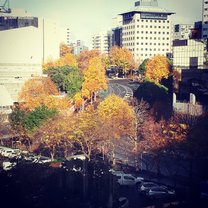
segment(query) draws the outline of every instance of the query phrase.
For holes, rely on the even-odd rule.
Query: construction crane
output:
[[[2,5],[0,5],[0,13],[11,13],[11,8],[9,8],[9,0],[5,0],[4,4]]]

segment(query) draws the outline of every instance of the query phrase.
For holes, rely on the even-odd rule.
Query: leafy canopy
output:
[[[170,71],[170,65],[167,58],[165,56],[159,55],[157,55],[155,56],[149,60],[146,64],[145,77],[157,83],[159,83],[160,82],[162,78],[168,78]]]

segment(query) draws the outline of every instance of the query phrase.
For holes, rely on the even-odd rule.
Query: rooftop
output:
[[[132,12],[137,13],[162,13],[169,14],[173,14],[175,13],[168,10],[162,8],[158,6],[157,1],[151,0],[153,1],[149,0],[145,0],[145,1],[140,0],[140,2],[136,4],[135,3],[135,7],[125,12],[121,13],[121,15]]]

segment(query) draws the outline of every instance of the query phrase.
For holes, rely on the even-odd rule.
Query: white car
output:
[[[12,168],[16,166],[17,163],[16,162],[12,162],[7,161],[3,162],[3,170],[7,171],[12,169]]]
[[[135,177],[131,174],[119,173],[115,173],[112,175],[115,175],[118,183],[120,184],[118,185],[125,185],[129,186],[134,185],[140,186],[138,185],[145,179],[141,177]]]

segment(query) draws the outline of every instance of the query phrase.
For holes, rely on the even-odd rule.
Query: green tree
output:
[[[64,85],[64,81],[67,76],[72,72],[74,71],[78,71],[78,69],[74,67],[66,65],[67,66],[61,66],[51,67],[46,71],[45,71],[51,79],[57,86],[60,90],[61,91],[65,91]]]
[[[146,65],[149,60],[150,59],[145,59],[139,67],[138,69],[140,74],[144,75],[146,70]]]
[[[72,98],[75,94],[81,90],[83,80],[83,76],[82,75],[77,69],[74,68],[72,69],[71,70],[67,76],[66,75],[63,81],[63,88],[67,93],[70,98]]]
[[[24,121],[24,125],[27,131],[32,131],[37,128],[42,124],[48,119],[54,116],[58,113],[57,110],[53,109],[50,109],[46,106],[41,106],[36,108],[31,112],[29,112]]]
[[[36,108],[32,111],[29,111],[26,109],[21,108],[18,104],[13,110],[10,116],[10,122],[13,129],[19,133],[23,133],[32,131],[36,128],[37,128],[45,121],[49,118],[53,117],[54,116],[58,113],[58,111],[54,109],[50,109],[46,106],[40,106]]]
[[[167,118],[170,116],[171,110],[171,104],[168,93],[168,89],[162,85],[149,81],[145,81],[145,82],[141,84],[135,92],[134,95],[138,100],[143,100],[149,104],[157,120],[161,118],[162,117]]]

